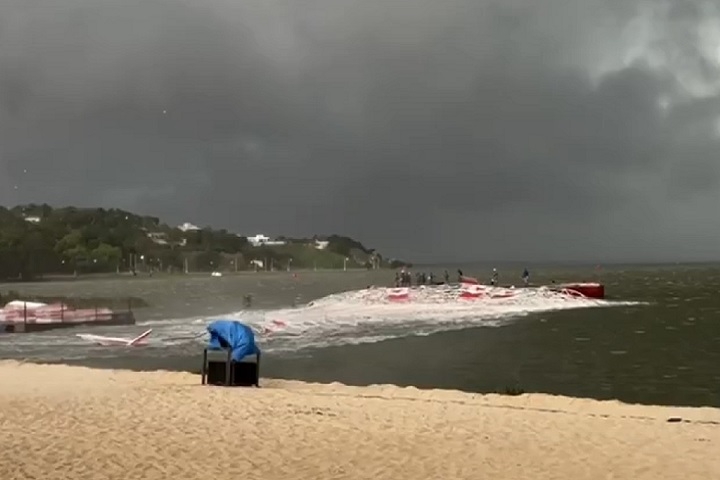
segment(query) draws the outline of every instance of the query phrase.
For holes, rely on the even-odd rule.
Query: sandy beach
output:
[[[429,391],[391,386],[350,387],[264,379],[262,388],[201,387],[198,375],[163,372],[141,373],[52,365],[36,365],[0,361],[0,479],[39,479],[155,479],[246,478],[269,479],[479,479],[488,475],[494,479],[720,479],[720,410],[709,408],[677,408],[644,406],[535,394],[517,396],[479,395],[450,391]]]

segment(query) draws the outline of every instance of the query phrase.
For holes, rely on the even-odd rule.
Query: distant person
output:
[[[250,308],[252,305],[252,295],[250,294],[248,294],[243,297],[243,301],[245,308]]]
[[[496,268],[493,268],[493,272],[491,278],[491,284],[492,286],[496,286],[498,283],[498,279],[499,275]]]
[[[410,287],[412,281],[411,272],[407,270],[403,269],[401,273],[401,286],[406,287]]]
[[[529,272],[527,268],[525,268],[523,272],[522,277],[524,284],[527,287],[529,284]]]
[[[459,269],[457,270],[458,276],[458,282],[460,282],[461,283],[463,279],[463,273],[461,269]]]
[[[444,272],[444,280],[445,284],[448,284],[449,282],[449,273],[446,269]]]

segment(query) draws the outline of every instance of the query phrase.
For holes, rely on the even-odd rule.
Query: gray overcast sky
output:
[[[415,260],[492,259],[545,260],[685,260],[720,258],[720,7],[717,1],[656,0],[321,0],[255,1],[216,0],[5,0],[0,3],[0,204],[47,202],[54,205],[113,206],[155,215],[172,223],[188,221],[249,234],[345,233],[387,253]]]

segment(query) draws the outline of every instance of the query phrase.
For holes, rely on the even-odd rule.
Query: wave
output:
[[[302,307],[262,310],[244,310],[211,317],[170,318],[140,322],[136,327],[96,327],[98,334],[133,337],[143,328],[154,328],[146,348],[139,349],[111,348],[92,345],[76,337],[77,329],[0,336],[0,355],[7,358],[102,358],[132,355],[194,354],[206,342],[205,327],[215,319],[236,319],[249,325],[258,333],[257,340],[265,352],[296,352],[303,349],[376,342],[401,337],[430,335],[439,332],[478,327],[501,327],[531,314],[559,310],[637,305],[641,302],[599,300],[580,297],[544,288],[510,289],[480,286],[473,287],[475,295],[470,300],[461,296],[469,291],[456,286],[439,286],[404,289],[373,288],[339,293],[320,298]]]
[[[469,299],[461,297],[463,290],[455,286],[421,287],[403,290],[376,288],[344,292],[327,296],[301,307],[267,310],[244,310],[215,317],[179,322],[175,320],[148,322],[142,324],[165,331],[155,337],[155,341],[170,344],[181,343],[201,331],[210,322],[221,318],[239,320],[251,326],[258,334],[258,341],[267,351],[293,351],[310,347],[324,347],[348,344],[366,343],[407,336],[427,335],[439,332],[475,327],[500,327],[532,313],[560,310],[635,305],[640,302],[614,301],[584,298],[544,288],[512,289],[489,287],[474,287],[482,290],[481,296]]]

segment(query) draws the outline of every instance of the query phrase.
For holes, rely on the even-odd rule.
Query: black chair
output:
[[[242,386],[254,386],[259,387],[260,353],[246,356],[239,362],[232,359],[232,349],[226,349],[218,350],[205,348],[203,353],[202,377],[201,381],[203,385]]]

